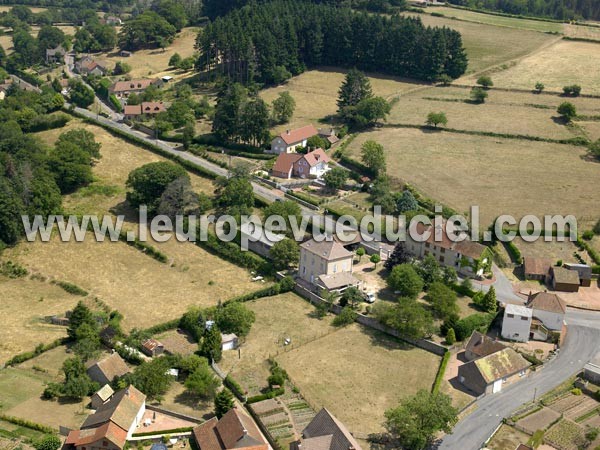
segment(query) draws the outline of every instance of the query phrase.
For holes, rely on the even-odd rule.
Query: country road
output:
[[[438,448],[442,450],[479,450],[503,419],[526,402],[533,400],[534,393],[538,397],[551,390],[581,370],[586,363],[600,350],[600,312],[591,312],[569,309],[566,318],[568,329],[566,340],[556,359],[546,364],[541,371],[533,373],[527,378],[504,388],[500,393],[487,396],[478,401],[476,410],[457,424],[452,434],[446,436]]]

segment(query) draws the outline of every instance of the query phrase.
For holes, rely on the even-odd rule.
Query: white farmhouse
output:
[[[501,335],[505,339],[521,342],[529,342],[533,313],[531,309],[521,305],[507,304],[505,309]]]

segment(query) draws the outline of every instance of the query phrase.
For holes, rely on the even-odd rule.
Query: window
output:
[[[426,248],[430,248],[430,243],[428,242],[426,242],[425,245]]]
[[[445,255],[446,249],[442,247],[440,251],[443,255],[444,253]]]
[[[445,258],[444,256],[440,256],[439,259],[440,263],[444,263],[445,259]]]
[[[528,320],[528,317],[524,316],[523,317],[522,315],[521,320],[526,321]]]
[[[102,445],[104,446],[102,447],[108,447],[108,441],[104,440]]]
[[[510,318],[514,318],[515,317],[514,314],[507,314],[507,317]]]

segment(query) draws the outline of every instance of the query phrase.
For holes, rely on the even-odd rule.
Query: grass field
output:
[[[575,25],[569,24],[564,24],[564,35],[575,38],[579,38],[596,40],[600,41],[600,29],[599,27]]]
[[[182,58],[188,57],[194,55],[194,47],[198,29],[193,27],[189,27],[183,29],[176,37],[171,45],[164,50],[160,49],[147,49],[136,51],[130,57],[124,58],[119,56],[118,52],[105,53],[98,56],[99,58],[109,63],[109,67],[114,67],[117,61],[123,61],[130,65],[132,69],[129,75],[133,78],[142,78],[150,76],[155,77],[165,75],[168,68],[168,62],[171,56],[175,53],[179,53]],[[168,72],[169,75],[176,75],[177,73]]]
[[[238,358],[238,351],[223,352],[223,360],[218,364],[225,372],[230,373],[252,395],[258,394],[260,389],[266,386],[269,373],[268,357],[304,344],[308,341],[315,339],[333,331],[329,317],[321,320],[312,317],[314,307],[293,293],[288,293],[277,296],[258,300],[246,303],[249,308],[255,312],[256,320],[240,351],[241,359]],[[290,338],[291,346],[286,348],[283,344],[284,338]]]
[[[49,373],[39,372],[30,368],[18,367],[11,367],[0,370],[0,413],[18,417],[37,423],[57,428],[62,425],[72,428],[78,428],[90,412],[84,408],[87,400],[80,402],[61,402],[41,400],[41,396],[47,382],[59,382],[60,378]]]
[[[502,139],[409,129],[385,128],[361,134],[348,146],[348,153],[358,159],[362,143],[368,140],[375,140],[384,146],[387,157],[388,173],[402,181],[410,183],[426,195],[463,212],[473,205],[480,205],[481,225],[486,226],[500,214],[511,214],[518,218],[526,214],[575,214],[581,223],[594,222],[600,215],[600,207],[595,206],[596,189],[591,181],[600,178],[600,165],[586,161],[584,148],[563,145],[508,139]]]
[[[574,243],[569,241],[561,242],[554,241],[548,242],[541,240],[534,242],[525,242],[521,238],[517,238],[513,241],[524,257],[549,258],[555,261],[562,260],[565,262],[576,262],[573,253],[577,251],[584,259],[589,260],[587,252],[580,252]]]
[[[444,111],[448,120],[448,127],[473,131],[486,131],[499,133],[529,135],[555,139],[566,139],[574,137],[573,132],[558,120],[556,108],[561,100],[557,97],[553,98],[557,106],[544,105],[535,103],[540,96],[497,91],[489,91],[489,96],[484,104],[475,104],[469,103],[469,89],[446,87],[435,87],[405,95],[395,104],[386,122],[393,123],[424,125],[427,114],[433,111]]]
[[[539,81],[545,84],[547,90],[562,91],[563,86],[571,84],[578,84],[582,86],[582,93],[589,94],[600,94],[600,79],[597,75],[600,70],[600,60],[597,56],[600,49],[598,44],[592,43],[569,41],[561,41],[537,53],[522,59],[518,64],[504,71],[493,74],[493,79],[496,86],[503,87],[532,89],[535,83]]]
[[[427,11],[429,12],[440,13],[447,17],[460,19],[466,21],[484,24],[542,32],[547,32],[560,33],[564,31],[564,25],[560,23],[549,22],[533,20],[514,18],[471,11],[457,8],[445,7],[435,7]]]
[[[14,355],[26,351],[32,350],[40,343],[48,343],[62,337],[66,336],[66,328],[42,322],[46,316],[61,315],[76,305],[78,297],[69,294],[57,286],[30,279],[7,279],[0,277],[0,320],[0,326],[3,338],[0,342],[0,365]]]
[[[410,14],[409,15],[420,17],[424,24],[430,26],[448,27],[460,31],[469,61],[467,74],[480,71],[486,68],[504,63],[508,61],[522,57],[557,39],[558,37],[534,31],[519,29],[512,29],[492,25],[461,21],[423,14]]]
[[[311,70],[293,78],[283,85],[263,90],[259,93],[263,99],[270,104],[277,97],[280,92],[289,91],[296,103],[295,111],[290,123],[276,127],[274,131],[279,133],[287,129],[300,127],[310,123],[318,127],[318,120],[336,113],[337,109],[336,103],[338,96],[338,91],[344,79],[345,72],[339,69],[322,68],[318,70]],[[420,85],[405,80],[377,75],[368,74],[372,85],[374,95],[389,98]]]
[[[353,432],[370,433],[383,431],[384,411],[396,406],[401,399],[421,389],[430,390],[438,369],[440,358],[423,350],[407,346],[386,336],[355,324],[292,351],[280,355],[276,358],[285,368],[293,381],[314,407],[327,407]]]

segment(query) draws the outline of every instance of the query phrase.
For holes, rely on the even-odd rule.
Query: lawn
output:
[[[179,73],[171,71],[167,73],[169,59],[174,53],[178,53],[183,59],[194,54],[194,47],[198,31],[196,27],[189,27],[183,29],[176,37],[171,45],[164,49],[145,49],[134,52],[130,57],[124,58],[120,56],[117,51],[99,55],[99,58],[108,62],[111,67],[115,65],[117,61],[123,61],[130,65],[132,69],[129,75],[133,78],[157,77],[165,75],[176,75]]]
[[[43,321],[45,317],[55,315],[62,315],[68,310],[74,307],[79,298],[69,294],[57,286],[26,278],[18,279],[8,279],[0,277],[0,327],[2,331],[2,340],[0,344],[0,365],[16,354],[32,350],[40,343],[48,343],[67,335],[65,327],[48,324]]]
[[[316,70],[311,70],[293,78],[283,85],[266,89],[260,92],[261,97],[269,104],[276,98],[280,92],[289,91],[296,103],[295,111],[290,123],[275,127],[274,132],[279,133],[289,129],[297,128],[310,123],[316,126],[326,126],[317,124],[319,120],[337,112],[337,105],[338,91],[344,79],[345,71],[333,68],[323,68]],[[413,82],[397,78],[371,74],[367,74],[370,79],[374,95],[382,96],[388,99],[420,85]]]
[[[569,41],[560,41],[551,46],[546,48],[541,51],[522,59],[518,64],[506,70],[492,75],[496,86],[504,87],[532,89],[535,83],[539,81],[545,84],[547,90],[562,91],[563,85],[578,84],[582,86],[582,93],[589,94],[600,94],[600,79],[597,75],[600,70],[600,60],[598,56],[598,44],[592,43]]]
[[[179,382],[174,382],[171,386],[160,403],[159,406],[164,409],[199,419],[208,419],[213,416],[214,406],[213,401],[201,401],[187,392],[183,384]]]
[[[600,165],[584,160],[585,149],[566,145],[494,138],[408,129],[384,128],[358,135],[348,148],[348,155],[359,158],[361,145],[367,140],[375,140],[384,146],[387,157],[388,173],[397,179],[411,184],[426,195],[452,207],[461,212],[467,211],[471,205],[480,205],[481,227],[487,227],[499,214],[511,214],[518,218],[528,214],[574,214],[583,222],[594,222],[600,215],[600,208],[595,201],[598,191],[591,181],[600,178]]]
[[[351,432],[366,434],[383,431],[384,413],[387,409],[397,406],[400,400],[415,393],[420,389],[430,390],[438,369],[440,358],[423,350],[411,347],[387,336],[356,324],[355,324],[292,351],[279,355],[276,359],[287,371],[292,381],[306,398],[313,408],[326,407],[348,427]]]
[[[266,386],[269,373],[268,358],[287,351],[291,355],[297,352],[291,350],[334,331],[330,324],[331,318],[320,320],[312,317],[315,308],[309,303],[291,292],[277,296],[245,303],[249,308],[255,312],[256,320],[249,334],[242,345],[239,354],[235,351],[223,352],[223,359],[219,364],[220,368],[234,377],[252,395],[258,394],[260,389]],[[285,347],[283,341],[287,338],[291,339],[290,347]]]
[[[541,47],[557,39],[558,37],[534,31],[519,29],[513,29],[492,25],[461,21],[423,14],[414,14],[410,13],[406,15],[419,16],[424,24],[430,26],[448,27],[461,32],[463,42],[469,61],[468,73],[478,72],[484,69],[504,63],[527,55],[537,50]]]
[[[575,244],[567,240],[563,242],[553,241],[547,242],[542,240],[534,242],[524,242],[521,238],[517,238],[513,241],[524,257],[549,258],[555,261],[562,260],[565,262],[576,262],[573,253],[577,252],[585,259],[589,259],[587,253],[579,251]]]
[[[439,87],[422,90],[401,97],[400,101],[395,104],[386,122],[393,124],[401,124],[424,125],[428,114],[433,111],[444,111],[448,120],[448,127],[473,131],[482,131],[508,134],[529,135],[555,139],[566,139],[574,137],[573,132],[557,119],[556,108],[561,100],[557,97],[553,97],[555,105],[547,105],[535,103],[540,96],[533,94],[523,94],[519,99],[518,94],[495,91],[490,91],[489,96],[484,104],[472,104],[469,100],[469,89]]]
[[[543,32],[550,32],[559,33],[563,32],[564,26],[562,23],[558,23],[508,17],[471,11],[457,8],[445,7],[435,7],[430,10],[431,12],[440,13],[447,17],[456,18],[465,21],[498,26]]]

